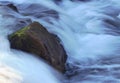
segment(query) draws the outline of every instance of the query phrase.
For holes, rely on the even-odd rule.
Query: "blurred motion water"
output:
[[[29,18],[33,21],[37,21],[44,25],[48,30],[50,32],[57,35],[61,40],[61,42],[65,49],[68,55],[67,64],[69,65],[67,69],[67,71],[65,75],[69,78],[64,81],[67,83],[120,83],[120,50],[119,52],[120,46],[120,4],[119,0],[63,0],[59,1],[59,5],[53,2],[58,0],[18,0],[6,0],[13,2],[18,8],[19,6],[27,8],[26,6],[21,6],[24,4],[38,4],[42,6],[45,6],[46,8],[41,9],[41,11],[50,9],[55,11],[58,12],[54,14],[57,16],[51,15],[47,15],[45,14],[49,14],[49,12],[45,13],[45,12],[42,14],[46,15],[44,18],[40,18],[33,16],[29,15],[26,15],[19,11],[19,13],[14,13],[14,17],[16,15],[21,18]],[[1,59],[3,59],[3,61],[10,62],[7,58],[4,61],[4,55],[7,54],[7,57],[13,58],[13,59],[17,57],[18,58],[14,61],[15,60],[10,61],[11,63],[9,65],[18,63],[16,64],[23,64],[19,66],[12,66],[16,68],[24,74],[27,74],[28,77],[24,78],[30,81],[24,83],[34,83],[31,79],[28,78],[30,73],[28,73],[37,68],[37,71],[41,71],[41,66],[46,68],[42,75],[45,75],[46,81],[45,83],[56,83],[58,82],[53,75],[53,79],[45,72],[47,71],[51,74],[47,69],[46,66],[41,65],[44,62],[39,62],[37,59],[27,54],[22,53],[18,51],[11,51],[8,40],[6,38],[7,35],[12,32],[8,28],[4,28],[8,25],[12,24],[12,20],[14,24],[14,19],[7,20],[3,19],[4,23],[2,21],[2,15],[6,15],[4,14],[2,9],[0,12],[1,18],[0,16],[1,21],[0,26],[1,30],[0,32],[1,36],[0,37],[2,44],[0,44],[0,50],[2,54]],[[41,76],[38,76],[38,73],[36,73],[31,77],[36,80],[35,83],[37,83],[40,79]],[[35,68],[33,69],[28,65],[26,61],[34,65],[34,59],[35,59]],[[30,71],[24,71],[24,69],[29,67]],[[36,14],[41,14],[38,10],[38,12],[32,12]],[[36,76],[40,77],[39,78],[38,80]],[[26,11],[23,10],[25,14]],[[33,62],[30,61],[33,59]],[[20,55],[24,55],[24,57],[22,56]],[[47,79],[49,79],[47,82]],[[11,53],[13,54],[8,54]],[[42,83],[45,81],[41,82]]]

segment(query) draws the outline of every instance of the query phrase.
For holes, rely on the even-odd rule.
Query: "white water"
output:
[[[5,18],[3,15],[5,14],[3,10],[0,10],[0,83],[59,83],[59,80],[58,82],[57,77],[59,77],[59,74],[53,69],[43,61],[39,59],[38,59],[32,55],[30,54],[24,53],[20,51],[10,49],[9,40],[8,42],[7,35],[9,34],[13,31],[9,29],[11,28],[10,27],[9,25],[11,25],[15,23],[15,20],[11,18]],[[7,27],[9,26],[9,28]]]
[[[59,7],[57,10],[59,12],[59,20],[55,21],[57,20],[51,19],[54,25],[46,24],[42,23],[45,25],[43,26],[47,26],[49,31],[53,33],[58,35],[62,41],[62,43],[64,46],[69,56],[70,60],[70,62],[72,62],[71,60],[77,59],[77,62],[82,60],[84,61],[88,59],[89,58],[93,60],[95,60],[103,57],[107,57],[114,56],[119,54],[120,42],[119,43],[120,38],[119,33],[120,33],[119,29],[120,27],[119,23],[120,23],[119,15],[120,11],[120,5],[117,1],[107,0],[109,1],[99,0],[100,1],[95,0],[88,2],[85,3],[81,2],[72,2],[68,0],[65,0]],[[53,6],[49,8],[56,10],[56,4],[55,6],[54,4],[54,9]],[[47,4],[48,3],[44,4],[46,6]],[[49,1],[51,0],[48,0]]]
[[[100,61],[106,58],[109,59],[109,58],[113,58],[120,57],[120,50],[119,52],[120,46],[120,4],[119,0],[93,0],[86,2],[72,2],[69,0],[63,0],[63,2],[58,6],[53,3],[52,0],[26,0],[20,0],[20,2],[18,0],[14,0],[15,3],[39,3],[40,4],[50,8],[58,12],[59,14],[59,20],[55,20],[55,19],[51,17],[51,22],[54,24],[50,24],[45,21],[41,19],[32,19],[40,22],[51,32],[55,34],[61,39],[61,43],[62,43],[68,55],[68,59],[67,62],[77,66],[84,69],[89,68],[105,68],[110,72],[109,75],[87,75],[88,79],[89,77],[95,80],[86,80],[78,81],[76,82],[76,79],[72,79],[70,83],[109,83],[109,82],[114,83],[119,83],[120,79],[115,77],[111,75],[116,72],[118,73],[120,71],[113,71],[113,68],[120,67],[120,63],[118,64],[112,64],[108,65],[104,64],[104,66],[99,64],[99,60]],[[5,43],[6,46],[9,50],[8,44],[9,43]],[[6,50],[2,50],[3,55],[5,52],[6,54]],[[55,79],[54,82],[52,82],[51,78],[50,77],[51,83],[52,83],[57,82]],[[4,46],[0,45],[1,47],[5,49]],[[44,82],[46,83],[50,83],[50,81],[48,82]],[[23,69],[24,71],[24,67],[21,66]],[[77,78],[81,78],[83,77],[79,77]],[[46,78],[49,79],[49,77]],[[24,59],[23,62],[24,64]]]

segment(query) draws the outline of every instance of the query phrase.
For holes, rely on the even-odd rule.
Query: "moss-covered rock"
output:
[[[32,23],[28,26],[19,30],[16,32],[10,35],[9,38],[11,45],[12,48],[22,50],[27,52],[32,53],[39,56],[40,57],[41,57],[47,61],[47,62],[60,71],[62,71],[62,73],[65,69],[65,64],[67,56],[64,49],[60,43],[60,42],[57,36],[54,35],[48,32],[42,25],[37,22],[33,22],[35,23]]]
[[[29,29],[29,27],[25,27],[17,31],[13,34],[9,35],[10,38],[16,36],[22,37],[25,36],[25,31]]]

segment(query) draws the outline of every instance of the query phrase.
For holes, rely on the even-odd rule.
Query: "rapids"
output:
[[[57,3],[57,4],[53,2],[58,0],[5,0],[12,2],[17,6],[21,4],[38,4],[53,10],[57,12],[58,14],[58,18],[56,18],[52,16],[46,16],[46,18],[49,18],[49,21],[42,18],[36,18],[33,16],[25,16],[22,14],[17,13],[13,12],[8,12],[8,13],[21,18],[29,18],[33,21],[37,21],[44,25],[47,29],[50,32],[57,35],[61,40],[61,43],[64,47],[67,53],[68,57],[66,65],[67,69],[67,70],[64,76],[67,76],[66,80],[62,81],[62,83],[116,83],[120,83],[120,29],[120,4],[119,0],[62,0]],[[14,23],[14,19],[9,18],[7,21],[2,15],[5,15],[4,10],[0,10],[0,30],[1,28],[0,35],[0,55],[1,63],[5,64],[11,67],[21,73],[20,77],[21,76],[23,80],[24,81],[20,83],[53,83],[59,83],[60,79],[52,72],[56,70],[54,70],[46,65],[42,60],[39,60],[31,55],[26,53],[21,52],[16,50],[10,49],[9,42],[7,39],[7,35],[13,32],[13,31],[9,29],[7,25],[15,24]]]

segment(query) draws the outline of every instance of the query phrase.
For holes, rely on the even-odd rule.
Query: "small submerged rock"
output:
[[[15,11],[18,12],[18,10],[16,6],[11,2],[5,1],[0,1],[0,6],[6,6]]]
[[[62,45],[61,45],[59,40],[58,37],[48,32],[42,25],[37,22],[33,22],[35,23],[32,23],[28,26],[19,30],[16,32],[10,35],[9,38],[11,44],[11,48],[17,49],[27,52],[37,55],[40,57],[42,57],[44,59],[55,68],[62,72],[66,71],[65,70],[65,64],[67,56],[65,51]]]
[[[43,18],[41,19],[46,19],[46,21],[48,21],[49,17],[52,17],[56,19],[59,18],[58,13],[57,12],[53,10],[43,6],[39,4],[29,4],[25,3],[27,4],[21,4],[17,5],[18,10],[21,15],[26,16],[30,16],[35,18],[38,19]],[[47,17],[48,18],[46,18],[46,17]]]

